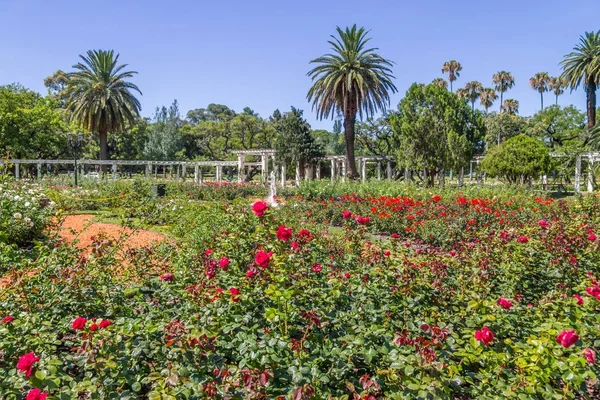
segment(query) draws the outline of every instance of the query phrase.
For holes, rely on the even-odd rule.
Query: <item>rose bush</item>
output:
[[[412,192],[400,196],[350,195],[328,200],[289,200],[286,206],[255,209],[244,198],[228,202],[189,202],[178,197],[165,199],[181,206],[173,211],[177,242],[129,251],[124,260],[117,257],[111,242],[95,251],[92,257],[83,257],[69,244],[49,241],[39,246],[34,260],[19,252],[2,256],[20,260],[21,280],[0,290],[0,318],[13,317],[0,324],[0,398],[48,394],[49,398],[151,398],[413,399],[584,398],[598,392],[596,354],[600,345],[600,242],[589,238],[600,231],[596,197],[555,201],[522,193],[487,197],[482,193]],[[18,366],[22,357],[30,353],[36,361]]]

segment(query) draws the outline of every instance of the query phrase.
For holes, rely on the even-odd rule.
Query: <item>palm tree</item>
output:
[[[588,126],[591,130],[596,124],[596,92],[597,86],[600,82],[600,30],[596,32],[587,32],[581,37],[578,45],[573,49],[574,51],[564,56],[560,64],[563,70],[562,76],[565,80],[567,85],[572,91],[578,88],[582,81],[586,91]]]
[[[79,55],[82,61],[72,67],[77,70],[69,74],[68,85],[69,100],[67,110],[71,112],[70,119],[91,132],[98,132],[100,144],[100,160],[106,160],[108,147],[107,134],[123,131],[127,123],[132,124],[139,118],[140,103],[132,92],[142,94],[138,87],[127,80],[138,73],[134,71],[123,71],[127,64],[118,65],[119,54],[115,55],[113,50],[88,50],[87,56]]]
[[[431,83],[437,86],[442,88],[447,89],[448,84],[446,80],[438,77],[438,78],[433,79],[433,80]]]
[[[445,62],[442,67],[442,73],[448,73],[449,77],[451,93],[452,91],[452,87],[453,81],[457,80],[458,77],[460,77],[460,71],[462,70],[462,66],[458,61],[454,60],[450,60],[450,61]]]
[[[346,157],[350,172],[350,176],[353,180],[359,176],[356,169],[354,149],[355,135],[355,127],[357,112],[362,119],[363,113],[368,118],[379,110],[385,110],[390,104],[389,94],[398,91],[392,81],[393,77],[391,68],[393,63],[376,53],[377,48],[367,48],[367,43],[371,40],[367,36],[368,32],[363,28],[357,28],[356,24],[349,28],[343,29],[336,27],[339,37],[332,36],[328,42],[332,47],[333,52],[310,61],[318,65],[307,73],[313,83],[307,94],[307,99],[312,102],[312,107],[316,110],[318,119],[334,117],[339,110],[343,114],[346,149]]]
[[[471,103],[473,111],[474,109],[474,105],[476,101],[480,96],[481,92],[483,89],[483,87],[481,83],[477,81],[471,81],[466,84],[464,89],[466,90],[466,97]]]
[[[503,102],[503,103],[501,107],[501,111],[513,115],[518,114],[519,108],[519,103],[517,100],[513,99],[508,99]]]
[[[502,70],[494,74],[492,80],[495,86],[496,91],[500,92],[500,107],[502,110],[503,100],[503,93],[513,87],[515,83],[513,75],[510,72]]]
[[[462,99],[468,99],[468,94],[469,94],[467,89],[463,88],[459,88],[456,93],[457,97],[461,98]]]
[[[481,91],[480,96],[480,100],[481,104],[485,109],[486,115],[488,111],[488,110],[493,104],[494,101],[498,99],[498,96],[493,88],[483,88]]]
[[[548,91],[549,89],[548,85],[550,81],[550,75],[546,72],[539,72],[534,75],[534,77],[530,78],[530,86],[535,90],[539,92],[541,97],[541,109],[544,110],[543,103],[543,93]]]
[[[555,104],[558,105],[558,97],[564,93],[564,89],[566,86],[566,81],[561,77],[551,77],[549,82],[548,85],[549,89],[552,90],[556,97],[556,99]]]

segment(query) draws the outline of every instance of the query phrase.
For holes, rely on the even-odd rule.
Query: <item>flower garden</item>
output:
[[[429,190],[384,183],[332,185],[313,183],[280,194],[281,204],[272,207],[258,200],[266,195],[261,186],[229,184],[200,186],[170,185],[164,198],[153,198],[148,183],[106,183],[95,188],[78,190],[3,182],[0,193],[0,398],[40,399],[202,399],[522,399],[594,398],[600,392],[596,354],[600,349],[600,202],[598,194],[557,200],[524,191],[482,188]],[[56,234],[67,213],[105,209],[134,229],[161,229],[175,240],[121,252],[121,241],[98,237],[86,254]]]

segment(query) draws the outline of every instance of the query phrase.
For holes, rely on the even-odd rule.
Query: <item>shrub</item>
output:
[[[481,166],[481,170],[493,177],[497,177],[506,181],[511,184],[521,184],[530,183],[532,179],[536,178],[541,174],[547,173],[550,170],[552,162],[548,149],[539,141],[522,134],[509,139],[494,147],[488,152],[482,161]]]

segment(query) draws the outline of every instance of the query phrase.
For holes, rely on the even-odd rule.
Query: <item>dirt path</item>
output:
[[[94,246],[98,244],[99,239],[113,240],[117,240],[125,239],[124,243],[119,250],[119,255],[123,261],[123,265],[127,265],[127,261],[124,258],[124,254],[129,250],[152,245],[172,240],[162,234],[146,230],[138,229],[133,230],[130,228],[115,224],[105,223],[101,223],[93,221],[94,215],[86,214],[80,215],[68,215],[65,219],[59,231],[59,236],[65,241],[70,243],[77,239],[76,247],[81,249],[81,254],[87,256],[92,252]],[[15,283],[20,280],[34,275],[35,271],[25,271],[10,270],[4,276],[0,276],[0,289],[4,287]]]

